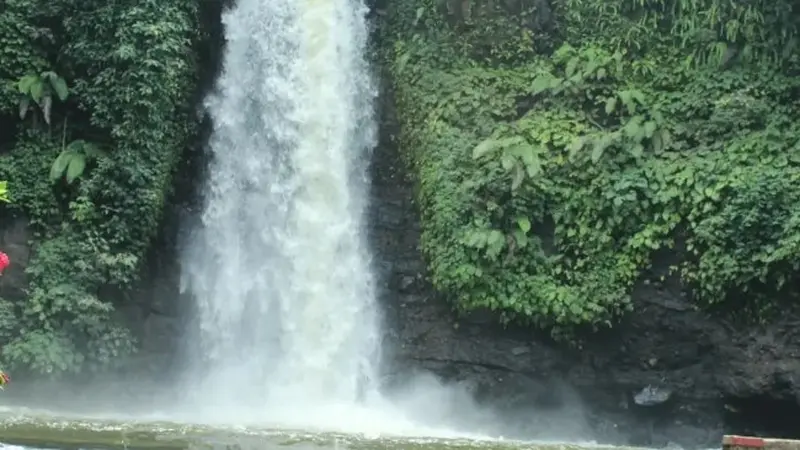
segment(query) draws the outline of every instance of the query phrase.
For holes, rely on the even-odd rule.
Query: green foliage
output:
[[[418,181],[418,201],[423,221],[422,247],[428,259],[433,283],[463,312],[484,307],[498,312],[503,320],[528,321],[562,336],[581,326],[606,327],[633,306],[630,295],[635,284],[678,280],[699,306],[720,306],[732,310],[760,310],[778,298],[796,298],[800,250],[800,158],[797,93],[800,83],[793,74],[800,66],[791,46],[796,39],[795,20],[788,20],[787,3],[759,1],[742,6],[715,0],[676,0],[628,1],[568,0],[553,12],[560,29],[532,48],[525,35],[509,35],[504,31],[518,23],[509,12],[495,11],[492,20],[480,21],[483,35],[502,39],[476,53],[472,33],[446,15],[419,14],[434,8],[422,0],[392,7],[382,38],[393,85],[401,126],[400,146]]]
[[[8,196],[8,182],[6,181],[0,181],[0,202],[8,203],[10,200]]]
[[[39,75],[26,75],[20,78],[17,84],[20,95],[19,111],[20,119],[24,119],[29,111],[31,100],[39,106],[46,124],[50,125],[53,98],[54,96],[63,102],[68,98],[69,91],[66,81],[55,73],[50,70]]]
[[[56,182],[63,178],[68,184],[72,184],[76,179],[82,175],[88,162],[105,155],[99,148],[92,144],[82,140],[77,140],[70,143],[59,155],[53,163],[50,173],[50,177],[51,181]]]
[[[195,61],[191,48],[197,40],[197,3],[168,0],[138,2],[7,0],[0,18],[0,120],[15,136],[1,140],[0,179],[7,179],[14,186],[9,212],[27,219],[35,233],[34,252],[27,269],[29,283],[27,299],[8,299],[15,308],[0,308],[0,328],[4,341],[2,359],[10,365],[52,375],[89,369],[108,369],[135,350],[135,338],[120,323],[114,308],[127,302],[125,292],[136,280],[144,253],[158,229],[173,170],[195,125],[191,115],[191,97],[196,86]],[[24,120],[30,104],[38,105],[47,129]],[[14,315],[14,324],[5,328],[5,311]],[[58,133],[51,130],[50,124],[58,124]]]
[[[36,44],[37,40],[41,38],[41,34],[34,24],[28,20],[29,13],[25,9],[25,5],[15,1],[4,2],[2,14],[0,14],[0,78],[5,82],[0,82],[0,110],[7,112],[19,109],[19,97],[18,80],[23,74],[40,73],[49,70],[45,55]]]

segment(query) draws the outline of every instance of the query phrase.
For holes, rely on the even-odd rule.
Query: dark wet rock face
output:
[[[718,447],[723,432],[745,433],[800,438],[800,430],[785,417],[800,418],[800,318],[788,316],[767,328],[738,329],[693,307],[677,285],[659,289],[644,284],[634,291],[635,312],[611,330],[585,337],[582,350],[564,348],[531,330],[499,328],[488,313],[457,319],[445,301],[437,296],[426,280],[424,263],[418,248],[419,228],[411,183],[406,180],[391,139],[392,127],[384,128],[382,144],[374,156],[372,208],[370,218],[376,263],[383,289],[382,295],[387,325],[387,359],[393,361],[387,378],[396,379],[416,367],[467,387],[479,400],[509,413],[515,426],[530,435],[543,436],[543,429],[558,430],[558,423],[541,423],[535,419],[548,416],[581,423],[581,431],[572,430],[559,437],[575,438],[577,433],[602,442],[651,446]]]
[[[654,386],[648,385],[633,397],[634,403],[639,406],[649,407],[662,405],[668,402],[672,396],[672,391],[668,389],[655,387]]]

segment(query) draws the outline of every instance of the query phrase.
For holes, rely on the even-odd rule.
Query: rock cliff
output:
[[[384,98],[383,138],[374,158],[371,222],[376,263],[382,282],[387,324],[387,348],[391,349],[394,370],[405,372],[415,367],[430,371],[447,380],[467,384],[480,401],[504,411],[527,435],[552,437],[553,423],[542,429],[540,417],[550,415],[587,424],[583,438],[622,444],[661,446],[672,443],[688,447],[717,447],[723,431],[800,438],[794,418],[800,417],[800,318],[791,314],[765,327],[740,327],[696,310],[677,289],[657,290],[643,285],[634,293],[635,311],[610,331],[584,337],[584,348],[566,348],[531,330],[499,327],[490,312],[458,318],[427,281],[425,264],[418,249],[419,227],[413,197],[413,185],[407,178],[393,141],[395,126],[390,99]],[[660,397],[648,403],[647,397]]]

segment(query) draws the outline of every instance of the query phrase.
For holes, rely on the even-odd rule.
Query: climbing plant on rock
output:
[[[4,5],[0,20],[0,85],[11,87],[0,91],[0,126],[16,133],[1,140],[0,177],[13,183],[11,213],[27,218],[36,235],[33,255],[28,264],[28,297],[17,302],[15,325],[0,330],[5,339],[1,357],[10,365],[50,374],[112,367],[136,349],[134,337],[114,312],[115,306],[126,301],[124,293],[136,279],[144,252],[157,231],[173,171],[194,126],[190,102],[196,85],[195,58],[191,50],[197,38],[197,3],[166,0],[135,2],[9,0]],[[36,105],[47,126],[45,130],[28,120],[31,105]]]
[[[401,124],[400,147],[417,181],[422,223],[422,248],[428,260],[433,283],[463,311],[484,307],[497,311],[502,321],[525,321],[551,330],[556,337],[567,337],[579,326],[607,327],[632,308],[631,293],[636,285],[678,281],[699,307],[762,313],[781,299],[796,298],[800,256],[800,146],[800,110],[794,98],[799,89],[796,19],[788,2],[756,1],[741,5],[715,0],[680,0],[626,1],[570,0],[555,4],[549,24],[527,20],[547,2],[503,2],[489,9],[461,1],[458,12],[430,0],[391,5],[381,38]],[[464,8],[475,13],[465,19]]]
[[[71,184],[81,176],[84,172],[88,163],[93,161],[97,158],[105,155],[103,151],[96,146],[88,142],[81,140],[76,140],[69,143],[54,161],[50,173],[50,179],[55,182],[64,179],[67,184]]]

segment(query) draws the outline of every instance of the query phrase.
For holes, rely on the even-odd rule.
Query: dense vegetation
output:
[[[779,299],[797,298],[800,263],[800,85],[797,37],[798,14],[788,0],[723,1],[719,0],[519,0],[496,2],[415,0],[390,4],[383,39],[401,127],[399,144],[416,178],[423,224],[422,247],[428,259],[433,283],[463,311],[488,307],[504,319],[533,323],[562,337],[579,327],[606,327],[634,306],[630,294],[639,283],[678,283],[698,306],[762,314]]]
[[[633,306],[630,295],[637,283],[680,282],[699,306],[762,312],[779,299],[796,299],[800,269],[800,87],[796,12],[789,0],[564,0],[456,1],[411,0],[390,3],[382,38],[401,122],[400,144],[418,183],[418,198],[423,220],[423,246],[435,285],[463,311],[491,307],[505,320],[527,321],[562,335],[579,326],[607,326]],[[0,299],[1,363],[46,374],[112,367],[136,348],[135,338],[114,313],[137,278],[145,250],[156,233],[177,160],[195,128],[190,102],[197,81],[198,2],[167,0],[105,2],[98,0],[5,0],[0,9],[0,180],[8,181],[8,194],[0,183],[0,207],[3,220],[24,217],[33,232],[33,255],[27,266],[28,292],[23,299]]]
[[[196,2],[167,0],[130,1],[72,0],[5,0],[0,7],[0,169],[0,179],[7,180],[11,203],[3,207],[4,220],[22,216],[32,225],[34,253],[26,269],[29,285],[27,298],[0,300],[0,336],[3,363],[44,373],[54,373],[106,368],[136,349],[134,337],[115,315],[115,305],[126,302],[123,292],[136,280],[144,253],[158,226],[176,163],[193,129],[190,102],[196,82],[193,46],[198,37]]]

